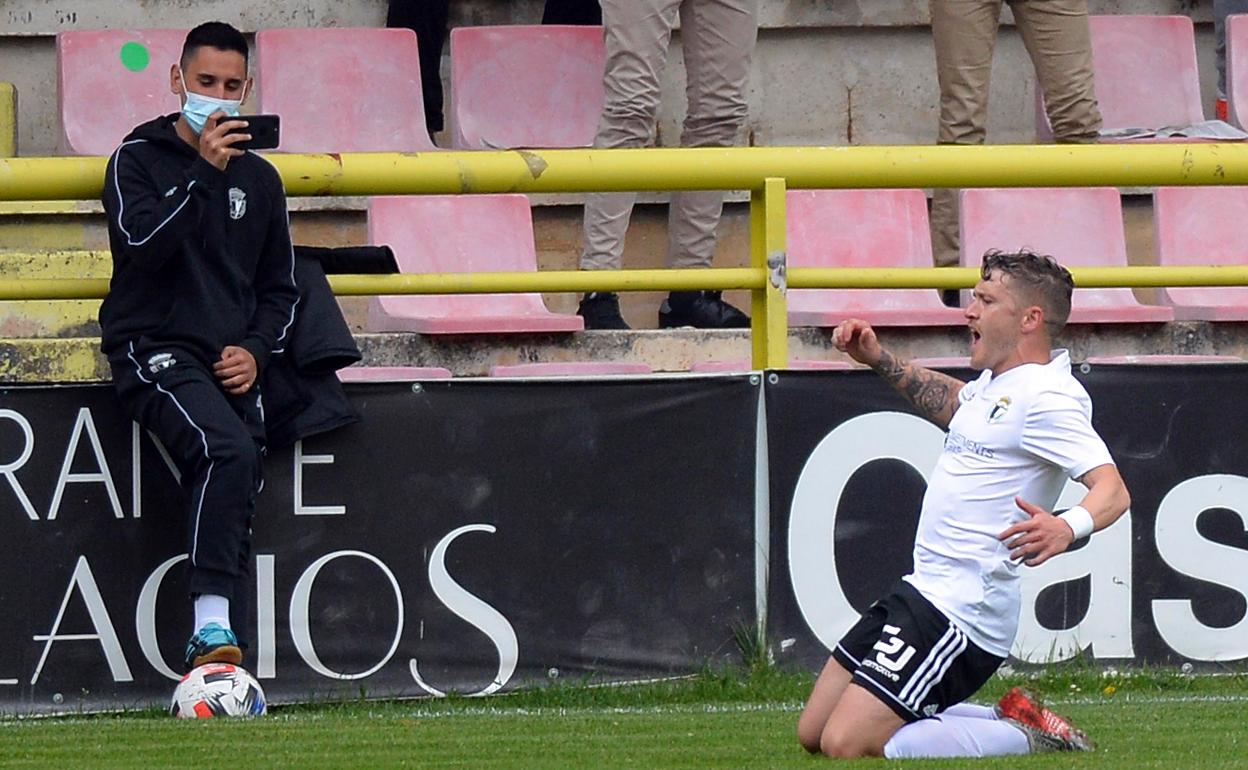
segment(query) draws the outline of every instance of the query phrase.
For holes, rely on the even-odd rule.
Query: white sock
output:
[[[884,756],[891,759],[910,758],[977,757],[1029,754],[1030,749],[1027,737],[1022,731],[1007,722],[979,717],[950,716],[947,711],[939,716],[910,723],[900,728],[884,746]]]
[[[196,631],[203,628],[206,624],[215,622],[227,630],[231,628],[229,617],[229,600],[223,596],[208,594],[199,594],[194,601],[194,612],[195,616],[194,627]]]
[[[953,716],[993,720],[999,719],[998,715],[993,707],[980,705],[969,703],[960,703],[952,706],[940,713],[941,717],[946,715]]]

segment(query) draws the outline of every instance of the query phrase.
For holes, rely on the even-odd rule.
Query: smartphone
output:
[[[280,138],[280,116],[273,114],[259,114],[255,115],[242,115],[230,119],[246,121],[247,126],[233,130],[227,133],[242,133],[251,135],[251,139],[234,143],[232,147],[245,150],[275,149],[279,146]]]

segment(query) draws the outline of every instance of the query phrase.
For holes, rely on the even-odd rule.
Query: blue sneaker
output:
[[[235,665],[242,665],[243,657],[237,638],[233,631],[215,623],[207,623],[188,641],[184,661],[187,671],[209,663],[229,663]]]

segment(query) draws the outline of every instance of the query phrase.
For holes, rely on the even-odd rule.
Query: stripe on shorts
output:
[[[966,649],[968,642],[962,631],[950,622],[949,628],[929,653],[900,694],[900,699],[917,712],[923,700],[928,696],[933,686],[941,680],[955,659]]]

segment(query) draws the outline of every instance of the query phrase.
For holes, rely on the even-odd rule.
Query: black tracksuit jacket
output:
[[[263,372],[271,354],[282,350],[298,301],[284,190],[279,174],[268,161],[250,152],[230,160],[224,173],[205,160],[174,131],[177,113],[138,126],[115,151],[107,166],[103,198],[113,258],[110,292],[101,307],[102,350],[111,359],[124,355],[133,343],[136,353],[151,347],[174,345],[190,352],[209,370],[227,344],[247,348]]]

